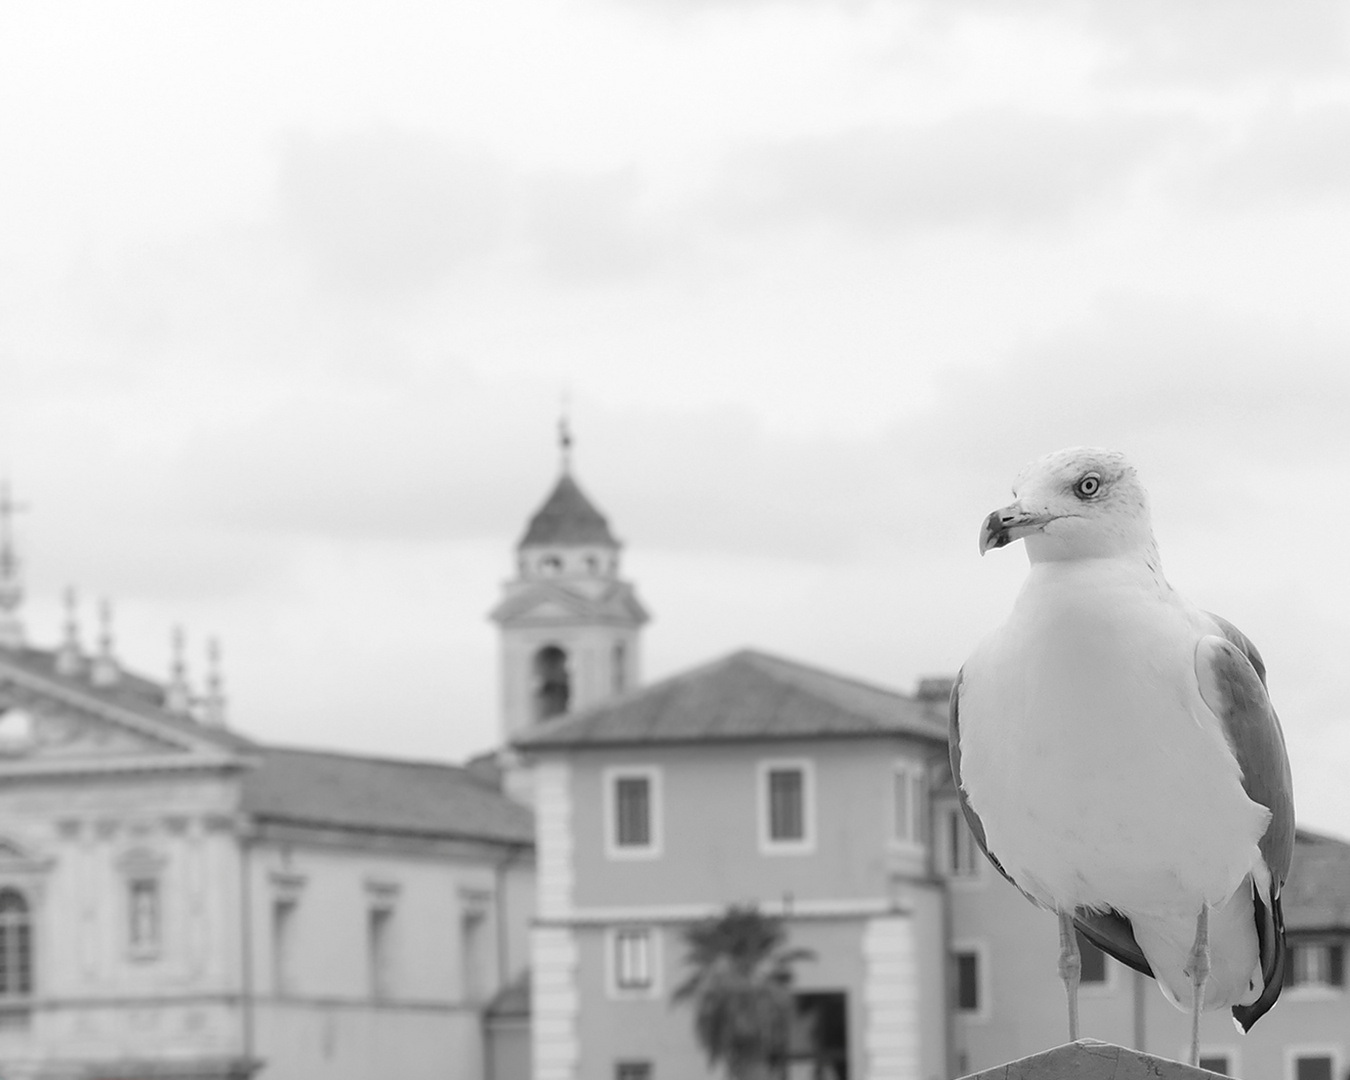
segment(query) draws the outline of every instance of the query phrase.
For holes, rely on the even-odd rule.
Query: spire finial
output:
[[[186,636],[182,626],[175,626],[172,633],[171,644],[171,662],[170,681],[166,688],[165,707],[171,712],[185,715],[190,713],[192,702],[192,693],[188,681],[185,652],[186,648]]]
[[[64,590],[63,599],[65,614],[63,625],[63,640],[55,658],[55,668],[58,673],[67,676],[73,676],[79,673],[83,665],[83,656],[79,636],[78,611],[78,599],[76,589],[71,585]]]
[[[100,686],[111,686],[118,682],[121,672],[115,656],[112,624],[113,618],[111,601],[105,597],[100,599],[98,607],[99,626],[97,651],[91,670],[91,679],[94,684]]]
[[[0,478],[0,645],[12,648],[22,647],[24,640],[23,626],[17,612],[23,600],[23,590],[19,575],[19,560],[15,551],[13,539],[13,515],[28,509],[27,505],[15,502],[12,496],[8,477]]]
[[[219,639],[212,637],[207,641],[207,664],[206,687],[203,705],[203,722],[213,727],[224,727],[226,723],[226,697],[224,692],[221,665],[221,649]]]
[[[558,438],[562,473],[566,474],[570,472],[573,437],[570,426],[567,396],[565,392],[562,400],[558,428]]]

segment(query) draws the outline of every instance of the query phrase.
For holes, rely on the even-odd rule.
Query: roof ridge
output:
[[[740,650],[752,657],[819,676],[834,682],[851,685],[863,689],[896,697],[916,704],[921,702],[916,695],[850,674],[836,672],[817,665],[796,660],[762,650],[751,648]]]
[[[264,752],[276,752],[307,755],[313,757],[324,757],[352,761],[408,767],[440,769],[459,772],[478,780],[466,765],[456,762],[422,758],[406,758],[381,754],[370,754],[362,751],[281,744],[268,742],[256,742],[255,747]]]

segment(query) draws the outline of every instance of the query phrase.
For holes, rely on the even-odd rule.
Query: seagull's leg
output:
[[[1059,974],[1064,983],[1068,1000],[1069,1038],[1071,1042],[1077,1041],[1079,1037],[1078,994],[1081,971],[1081,962],[1072,913],[1060,910],[1058,914],[1060,941]]]
[[[1196,923],[1196,937],[1184,971],[1191,978],[1193,989],[1192,1033],[1190,1065],[1198,1067],[1200,1032],[1200,1020],[1205,985],[1210,972],[1208,920],[1208,904],[1202,904]]]

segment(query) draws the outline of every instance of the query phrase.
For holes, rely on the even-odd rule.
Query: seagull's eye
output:
[[[1091,499],[1097,495],[1101,486],[1100,476],[1094,472],[1089,472],[1080,478],[1074,486],[1074,492],[1080,499]]]

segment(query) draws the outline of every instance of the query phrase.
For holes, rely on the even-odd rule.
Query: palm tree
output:
[[[689,976],[672,992],[673,1003],[693,1003],[695,1032],[712,1065],[723,1065],[730,1080],[765,1080],[782,1075],[786,1067],[789,1034],[794,1010],[791,986],[794,965],[815,956],[810,950],[786,948],[787,933],[780,919],[764,915],[752,906],[732,906],[720,915],[698,921],[684,930]]]

